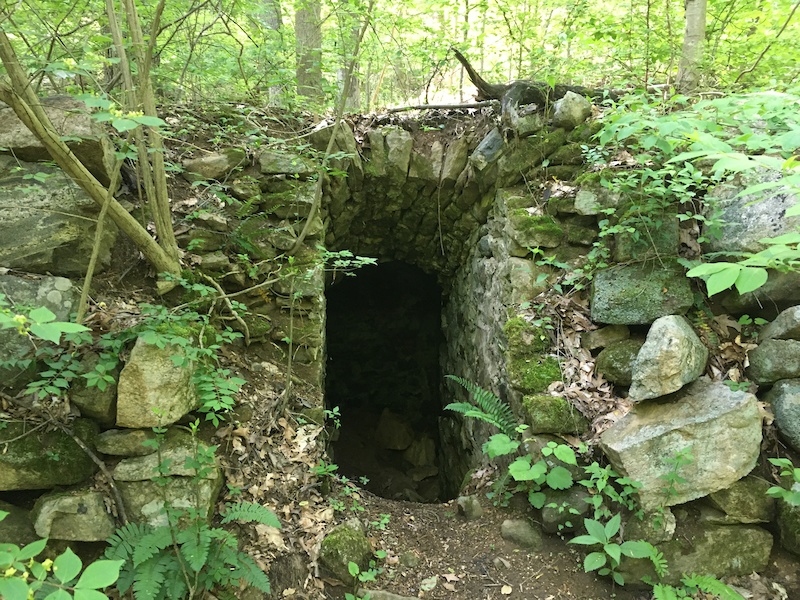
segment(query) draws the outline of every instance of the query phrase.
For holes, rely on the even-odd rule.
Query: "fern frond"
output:
[[[653,589],[653,600],[679,600],[676,588],[669,585],[661,584],[656,584]]]
[[[138,571],[142,563],[143,563],[158,555],[162,550],[172,545],[172,535],[168,526],[162,526],[152,530],[152,531],[141,538],[133,553],[132,558],[133,565]]]
[[[140,525],[134,522],[130,522],[117,529],[113,535],[107,539],[109,546],[105,551],[104,555],[106,559],[115,560],[127,560],[132,556],[135,549],[139,544],[142,538],[152,532],[152,527],[146,524]]]
[[[199,522],[178,532],[176,539],[180,546],[180,550],[181,554],[192,571],[197,573],[207,565],[211,541],[210,529],[206,523],[202,522]]]
[[[250,587],[254,587],[265,594],[270,594],[270,584],[269,577],[261,569],[249,555],[243,553],[239,553],[238,560],[239,566],[234,571],[234,576],[244,581]]]
[[[494,394],[469,381],[454,375],[447,375],[446,377],[456,382],[467,390],[480,410],[472,406],[470,411],[463,409],[464,403],[457,403],[449,404],[446,408],[474,418],[488,422],[510,437],[514,437],[517,421],[510,407]]]
[[[691,574],[693,575],[683,577],[681,581],[688,587],[695,588],[700,591],[718,596],[722,600],[745,600],[742,596],[731,588],[716,578],[711,576]]]
[[[170,563],[173,564],[174,572],[179,572],[179,567],[172,556],[165,555],[159,555],[137,566],[133,586],[134,593],[136,600],[158,600],[164,597],[162,589],[166,579],[165,573],[173,571],[170,567]]]
[[[232,504],[228,504],[225,509],[222,524],[226,524],[235,520],[241,522],[255,522],[278,528],[282,527],[280,522],[274,512],[267,508],[259,504],[250,502],[239,502]]]

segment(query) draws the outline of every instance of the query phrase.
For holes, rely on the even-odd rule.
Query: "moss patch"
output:
[[[334,528],[322,541],[319,554],[320,562],[342,582],[349,582],[353,579],[348,570],[348,562],[355,562],[362,570],[366,568],[371,554],[371,546],[364,533],[345,523]]]
[[[559,363],[555,358],[548,356],[540,357],[527,359],[523,358],[512,358],[508,366],[509,379],[514,386],[525,392],[537,393],[545,391],[551,383],[561,379],[561,373]]]
[[[636,338],[614,342],[601,351],[596,360],[596,370],[611,382],[625,386],[631,385],[633,363],[644,343],[644,339]]]
[[[510,233],[516,243],[523,247],[555,247],[559,245],[564,237],[564,230],[551,215],[531,215],[524,207],[510,210],[509,215]]]
[[[588,426],[588,422],[565,398],[547,395],[528,395],[523,397],[523,406],[525,410],[526,421],[530,426],[529,432],[533,434],[545,433],[558,434],[570,433],[575,434],[585,432]]]
[[[526,359],[535,357],[550,347],[549,339],[542,328],[536,326],[526,320],[519,315],[508,320],[505,324],[503,328],[507,343],[507,349],[508,355],[512,358],[521,358]]]

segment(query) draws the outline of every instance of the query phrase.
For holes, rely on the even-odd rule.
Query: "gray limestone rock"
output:
[[[779,533],[780,543],[782,547],[796,555],[800,556],[800,506],[794,506],[789,504],[783,500],[778,500],[778,509],[777,522]],[[794,483],[792,489],[794,491],[800,492],[800,483]]]
[[[527,520],[519,519],[508,519],[503,521],[501,528],[501,534],[504,539],[513,543],[524,549],[534,551],[541,549],[542,545],[542,535],[539,529]]]
[[[546,500],[541,512],[541,518],[542,530],[547,533],[556,533],[576,530],[583,522],[584,517],[588,517],[591,507],[588,501],[591,495],[583,486],[577,485],[567,490],[546,490]]]
[[[369,600],[417,600],[417,596],[412,597],[399,595],[383,590],[375,590],[371,589],[367,590],[363,589],[359,589],[357,595],[360,598],[365,598],[368,594]]]
[[[760,451],[761,435],[761,420],[755,396],[741,391],[735,392],[720,382],[712,382],[706,377],[702,377],[666,402],[641,402],[601,436],[601,446],[615,469],[643,485],[639,490],[641,506],[646,510],[683,503],[726,488],[749,473],[755,465]],[[693,460],[681,468],[679,474],[687,482],[676,486],[674,493],[666,494],[663,477],[673,471],[670,460],[688,448]]]
[[[644,343],[644,339],[637,338],[625,339],[611,343],[598,354],[595,365],[596,371],[613,383],[624,386],[629,386],[633,378],[633,365]]]
[[[467,162],[469,143],[465,137],[460,137],[450,141],[445,151],[441,173],[441,182],[442,186],[448,186],[452,187],[465,167]]]
[[[654,545],[669,541],[673,539],[676,528],[676,519],[672,510],[668,508],[662,508],[655,511],[642,513],[640,519],[637,513],[630,516],[625,525],[625,537],[629,540],[644,540]]]
[[[400,416],[386,408],[379,417],[375,432],[375,441],[378,446],[386,449],[395,450],[404,450],[410,447],[414,439],[414,434],[413,430],[407,421]]]
[[[61,540],[94,542],[107,540],[115,531],[115,522],[107,510],[103,493],[86,489],[66,492],[52,492],[39,497],[32,512],[35,530],[40,537]]]
[[[663,316],[685,314],[694,302],[690,285],[681,267],[667,262],[663,265],[653,262],[645,264],[621,265],[598,271],[593,281],[591,295],[591,317],[594,322],[610,324],[648,324]]]
[[[759,193],[742,196],[738,195],[744,188],[757,184],[776,181],[783,175],[776,171],[758,170],[750,173],[738,175],[730,182],[719,184],[705,196],[705,205],[722,211],[719,216],[725,224],[720,238],[708,241],[704,246],[704,252],[757,252],[767,247],[759,240],[787,233],[795,233],[800,225],[800,216],[785,217],[786,210],[796,204],[799,200],[797,196],[776,188]]]
[[[462,513],[468,521],[477,520],[483,515],[483,509],[477,495],[470,495],[468,496],[461,496],[457,498],[457,505],[460,513]]]
[[[76,444],[72,437],[58,429],[48,430],[44,428],[34,429],[27,423],[7,421],[3,433],[4,439],[13,440],[4,445],[4,450],[0,455],[0,491],[48,489],[60,485],[70,485],[78,483],[90,477],[96,471],[96,465],[82,448]],[[94,422],[84,419],[78,419],[72,422],[72,432],[90,448],[94,445],[93,440],[97,433],[97,428]]]
[[[764,326],[759,334],[759,341],[762,342],[768,339],[789,339],[800,340],[800,306],[794,306],[783,311],[770,323]]]
[[[592,108],[591,102],[584,97],[569,90],[563,97],[555,102],[553,106],[553,125],[570,131],[585,122],[591,114]]]
[[[156,449],[152,447],[144,445],[144,441],[154,440],[156,436],[152,430],[138,429],[132,429],[120,430],[112,429],[99,434],[96,441],[96,448],[98,452],[111,456],[124,456],[128,457],[137,456],[143,456],[154,453]]]
[[[774,422],[781,435],[791,447],[800,452],[800,379],[779,380],[764,397],[765,401],[771,403],[774,415]]]
[[[110,176],[114,163],[114,148],[100,124],[91,118],[90,111],[83,102],[76,100],[69,96],[53,96],[41,99],[42,105],[58,133],[67,139],[67,145],[90,172],[106,187],[110,181]],[[51,156],[37,138],[16,116],[12,108],[0,102],[0,148],[15,159],[32,162],[51,161]]]
[[[39,539],[35,531],[31,520],[29,511],[6,502],[0,501],[0,510],[4,511],[9,514],[0,522],[0,539],[5,543],[12,543],[20,547],[20,548]]]
[[[595,330],[585,332],[581,334],[581,347],[590,350],[594,350],[598,348],[605,348],[613,343],[625,340],[630,338],[630,331],[628,327],[624,325],[611,325]]]
[[[72,382],[70,390],[70,402],[79,409],[82,416],[93,419],[104,428],[113,427],[116,417],[117,380],[120,371],[118,367],[106,373],[113,378],[112,382],[102,382],[102,389],[98,386],[89,387],[84,378],[80,377]],[[83,372],[90,372],[98,364],[99,355],[93,352],[86,355],[81,362]]]
[[[217,496],[223,484],[222,471],[216,464],[212,464],[202,477],[198,477],[197,469],[193,465],[199,455],[207,456],[211,450],[207,445],[194,439],[188,431],[172,428],[167,431],[159,452],[120,460],[112,474],[123,500],[129,518],[156,526],[168,524],[164,509],[167,503],[174,508],[197,510],[202,517],[208,518],[212,515]],[[166,477],[166,484],[154,481],[158,477]]]
[[[581,215],[600,215],[604,209],[615,208],[621,203],[621,196],[618,192],[614,192],[598,186],[583,186],[577,193],[574,200],[573,211]]]
[[[175,422],[197,406],[197,397],[192,381],[193,367],[177,367],[171,359],[172,355],[181,355],[183,351],[178,347],[168,346],[162,349],[139,338],[136,342],[127,363],[120,373],[117,398],[117,426],[121,427],[138,428],[168,425]]]
[[[676,391],[686,384],[695,380],[704,372],[708,355],[708,350],[695,333],[687,320],[681,316],[670,315],[659,318],[652,325],[648,333],[645,343],[640,350],[632,366],[632,381],[628,397],[634,401],[661,397]]]
[[[243,166],[247,158],[245,150],[238,148],[228,148],[220,151],[212,152],[198,158],[188,159],[183,162],[184,170],[183,177],[190,182],[206,180],[224,180],[236,167]]]
[[[372,553],[370,544],[360,524],[352,520],[333,528],[322,540],[319,553],[320,564],[341,581],[348,584],[354,580],[348,569],[348,563],[355,562],[362,570],[366,568]]]
[[[800,378],[800,341],[796,340],[767,339],[754,350],[749,353],[750,364],[747,370],[747,376],[760,385],[773,383],[780,380]]]
[[[34,273],[44,273],[63,276],[84,276],[90,260],[95,234],[98,207],[90,197],[59,169],[43,164],[22,163],[8,156],[0,156],[0,265]],[[116,239],[117,227],[110,219],[106,219],[100,245],[96,271],[101,273],[110,263],[110,250]],[[26,175],[35,175],[34,179],[22,179]]]
[[[767,523],[772,521],[775,515],[775,500],[767,495],[767,490],[771,487],[769,482],[755,476],[747,476],[727,488],[709,494],[708,499],[712,505],[726,514],[730,521],[747,524],[756,523]]]
[[[289,151],[273,150],[266,149],[261,152],[258,158],[261,173],[265,175],[286,175],[304,178],[308,177],[316,172],[316,167],[311,160]]]
[[[387,172],[395,181],[405,181],[409,171],[413,144],[413,138],[409,132],[399,128],[389,128],[385,138],[386,147]]]
[[[484,138],[469,158],[469,163],[479,172],[484,171],[491,164],[495,163],[501,156],[505,147],[505,143],[502,135],[498,129],[494,127]]]
[[[676,534],[672,540],[657,545],[669,565],[669,572],[662,582],[673,585],[680,585],[680,578],[688,573],[699,573],[719,578],[730,576],[746,576],[752,573],[761,571],[767,566],[773,543],[772,535],[765,530],[753,525],[727,525],[723,526],[693,522],[683,523],[679,521]],[[624,556],[619,571],[627,582],[636,582],[647,576],[653,580],[657,580],[650,561],[641,559],[629,559]]]

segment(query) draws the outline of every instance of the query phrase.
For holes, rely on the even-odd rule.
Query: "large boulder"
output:
[[[172,358],[176,355],[183,356],[183,350],[175,345],[162,348],[138,338],[128,360],[119,377],[117,396],[117,412],[116,423],[118,427],[139,428],[162,426],[174,423],[197,406],[197,397],[192,380],[193,370],[192,366],[176,366]]]
[[[105,541],[115,532],[115,522],[106,509],[105,497],[101,492],[84,489],[65,492],[53,492],[43,495],[37,501],[32,512],[32,516],[36,533],[43,538],[74,541]]]
[[[800,452],[800,379],[779,380],[763,398],[771,404],[774,415],[774,422],[783,439],[795,450]]]
[[[96,471],[96,465],[89,456],[74,440],[71,436],[60,429],[48,430],[44,427],[36,428],[29,423],[6,421],[2,436],[8,441],[0,454],[0,491],[48,489],[60,485],[70,485],[78,483],[90,477]],[[89,448],[93,448],[93,440],[97,433],[97,427],[93,422],[83,419],[76,419],[72,424],[72,432]]]
[[[631,400],[638,401],[663,396],[678,390],[686,384],[698,378],[704,372],[708,355],[708,350],[695,333],[687,320],[681,316],[670,315],[658,319],[652,324],[644,344],[640,350],[632,366],[632,381],[629,394]]]
[[[704,251],[709,252],[755,253],[767,247],[759,241],[765,238],[796,232],[800,226],[800,216],[786,217],[785,212],[800,201],[797,196],[780,188],[775,188],[759,193],[740,196],[741,191],[748,186],[776,181],[782,177],[781,172],[769,170],[758,171],[737,175],[730,181],[718,185],[705,196],[705,205],[720,211],[719,217],[725,224],[719,239],[711,239],[704,244]]]
[[[591,301],[591,317],[594,322],[609,324],[648,324],[663,316],[685,314],[693,303],[693,296],[688,280],[685,276],[681,267],[672,263],[659,264],[654,262],[644,264],[622,265],[602,270],[596,273],[592,286]]]
[[[146,522],[153,526],[167,525],[166,505],[177,509],[196,510],[201,518],[210,518],[223,481],[221,469],[214,462],[201,468],[201,473],[195,466],[200,458],[213,455],[212,448],[197,440],[184,430],[170,429],[162,441],[158,452],[146,455],[123,459],[116,466],[112,475],[121,494],[129,519],[139,522]]]
[[[64,276],[85,275],[93,248],[98,212],[98,207],[92,199],[59,169],[43,164],[24,163],[7,156],[0,156],[0,265],[34,273],[45,273]],[[110,250],[116,238],[117,228],[109,218],[105,220],[96,270],[101,271],[110,264]]]
[[[755,465],[760,451],[761,435],[761,418],[755,396],[741,391],[734,392],[725,385],[702,377],[671,398],[669,402],[645,402],[635,405],[632,410],[604,433],[601,438],[601,446],[615,469],[641,484],[639,492],[641,506],[646,510],[683,503],[728,487],[749,473]],[[688,448],[693,459],[678,470],[678,475],[687,481],[668,491],[664,478],[674,473],[673,458]]]
[[[614,342],[610,344],[599,353],[596,360],[596,371],[613,383],[624,386],[629,386],[633,378],[633,365],[644,343],[643,339],[636,337]]]
[[[183,164],[185,170],[183,174],[184,178],[191,182],[207,180],[223,180],[236,168],[244,165],[247,159],[246,152],[239,148],[228,148],[216,152],[212,152],[200,157],[185,160]]]
[[[592,110],[592,104],[588,99],[572,91],[568,91],[564,96],[553,104],[553,125],[570,131],[585,122],[591,114]]]
[[[65,139],[68,146],[89,171],[105,186],[109,184],[111,171],[114,164],[113,146],[103,130],[101,125],[92,119],[89,111],[84,103],[67,96],[54,96],[40,100],[44,109],[59,134]],[[51,157],[44,147],[28,128],[19,120],[11,107],[0,102],[0,146],[2,152],[22,161],[34,162],[51,161]]]
[[[773,520],[775,513],[775,500],[767,495],[767,491],[770,487],[770,483],[759,477],[747,476],[725,489],[709,494],[708,499],[714,507],[726,514],[725,524],[733,522],[747,524],[758,523],[767,523]]]

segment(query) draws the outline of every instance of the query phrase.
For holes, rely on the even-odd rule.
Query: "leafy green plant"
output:
[[[615,504],[635,513],[641,514],[636,501],[636,495],[641,484],[616,473],[611,466],[601,467],[596,461],[591,464],[584,466],[584,471],[589,477],[578,482],[589,490],[591,494],[588,500],[593,507],[595,519],[610,519],[613,515],[605,501],[606,499]]]
[[[592,519],[584,519],[584,524],[587,534],[577,536],[569,541],[569,543],[591,546],[599,546],[599,549],[591,552],[585,557],[584,568],[586,572],[597,571],[601,575],[610,575],[617,584],[624,585],[624,578],[618,570],[622,555],[634,558],[647,558],[651,560],[659,576],[663,576],[666,566],[658,550],[648,542],[640,540],[618,543],[614,541],[620,529],[621,523],[621,516],[617,513],[605,524]]]
[[[678,494],[678,487],[688,482],[680,473],[683,468],[693,462],[694,458],[691,452],[691,446],[688,446],[676,452],[674,456],[667,458],[666,462],[669,466],[669,470],[658,478],[666,483],[662,490],[665,498],[665,502],[675,498]]]
[[[30,335],[55,344],[60,344],[62,334],[86,332],[88,328],[80,324],[56,321],[56,315],[45,307],[37,307],[29,311],[19,311],[13,310],[7,300],[5,295],[0,293],[0,330],[9,328],[16,329],[20,335]]]
[[[28,600],[35,597],[44,597],[56,600],[101,600],[108,597],[100,591],[114,584],[118,579],[122,560],[98,560],[91,563],[84,569],[81,559],[69,548],[53,560],[47,559],[40,562],[34,559],[45,549],[47,540],[41,539],[22,547],[9,543],[0,543],[0,592],[0,596],[6,600]],[[5,511],[0,511],[0,522],[10,514]]]
[[[780,469],[780,475],[789,479],[791,486],[789,489],[779,486],[772,486],[767,490],[767,494],[772,497],[780,499],[792,506],[800,506],[800,468],[794,467],[793,463],[788,459],[784,458],[770,458],[769,462]]]
[[[353,592],[355,592],[359,582],[360,583],[376,582],[377,577],[383,572],[383,568],[378,566],[377,560],[374,558],[369,561],[369,567],[362,571],[358,564],[352,561],[348,563],[348,571],[353,578],[354,586]],[[386,558],[387,554],[384,550],[375,551],[375,556],[378,560],[382,560]],[[353,593],[345,593],[346,600],[356,600],[359,598]],[[368,592],[363,596],[361,596],[362,600],[369,600],[370,596]]]

